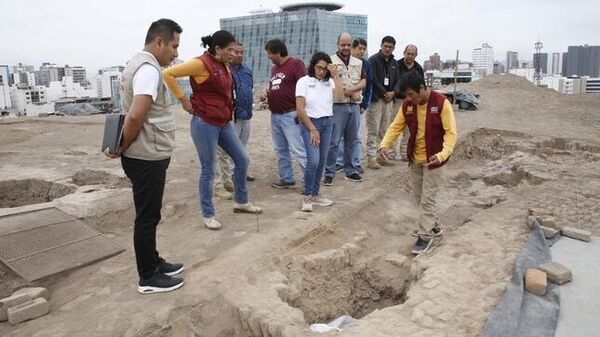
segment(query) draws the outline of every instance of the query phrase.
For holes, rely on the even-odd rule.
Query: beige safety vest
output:
[[[362,67],[363,64],[361,60],[350,55],[350,60],[348,66],[339,58],[337,54],[331,56],[333,64],[337,66],[340,80],[344,87],[354,86],[359,83],[361,79]],[[345,97],[341,100],[334,100],[334,103],[355,103],[360,104],[362,101],[362,91],[359,91],[358,94],[357,99],[353,99],[350,97]]]
[[[157,68],[160,75],[157,98],[153,103],[141,130],[136,138],[125,152],[124,156],[132,158],[152,161],[170,158],[172,152],[175,146],[175,135],[176,125],[172,115],[169,110],[170,102],[162,77],[161,67],[152,55],[144,52],[138,52],[128,63],[124,70],[122,77],[121,95],[123,104],[124,111],[128,113],[133,100],[133,78],[135,73],[142,65],[147,63]]]

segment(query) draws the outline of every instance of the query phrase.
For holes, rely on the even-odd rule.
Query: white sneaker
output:
[[[312,202],[317,205],[322,206],[332,206],[334,202],[330,199],[320,195],[312,197]]]
[[[241,204],[234,202],[234,207],[233,209],[234,213],[248,213],[261,214],[262,212],[262,208],[253,205],[249,202],[245,203],[246,204]]]
[[[211,230],[219,230],[222,228],[222,224],[218,222],[215,218],[216,217],[212,217],[210,218],[203,218],[204,223],[207,228]]]
[[[311,198],[304,198],[302,204],[301,211],[306,212],[311,212],[313,211],[313,207]]]

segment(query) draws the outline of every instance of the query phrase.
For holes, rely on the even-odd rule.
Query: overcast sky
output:
[[[279,11],[279,6],[300,1],[236,1],[224,0],[202,1],[181,0],[177,1],[75,0],[0,0],[0,36],[1,40],[0,64],[14,65],[19,62],[37,67],[43,62],[83,66],[94,71],[105,66],[122,65],[137,51],[141,49],[147,28],[152,21],[162,17],[172,18],[184,28],[179,53],[182,60],[201,54],[200,38],[219,29],[219,18],[247,15],[250,10],[261,8]],[[390,34],[398,40],[396,54],[401,53],[404,45],[411,43],[419,47],[418,61],[422,63],[436,51],[445,59],[453,59],[458,48],[462,60],[472,60],[472,49],[486,42],[493,46],[496,60],[505,60],[507,50],[518,51],[520,60],[531,60],[535,43],[539,38],[544,44],[543,52],[565,52],[568,46],[581,44],[600,45],[600,0],[506,0],[502,1],[470,0],[444,1],[440,0],[404,1],[347,0],[337,2],[345,5],[342,12],[368,15],[369,53],[377,53],[382,36]]]

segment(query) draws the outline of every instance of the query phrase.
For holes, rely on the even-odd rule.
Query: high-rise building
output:
[[[473,49],[473,70],[475,74],[482,77],[493,74],[494,56],[493,49],[488,43],[483,43],[481,47]]]
[[[298,58],[308,65],[311,57],[316,51],[323,51],[332,55],[336,50],[336,44],[338,35],[343,32],[349,32],[353,38],[367,38],[367,16],[359,14],[350,14],[334,12],[343,7],[340,4],[321,2],[314,2],[281,6],[281,11],[276,13],[268,10],[253,11],[247,16],[224,18],[220,20],[220,28],[232,32],[245,48],[244,62],[253,70],[255,83],[266,83],[270,77],[271,62],[267,57],[264,48],[266,42],[271,39],[278,38],[284,40],[287,46],[289,55]]]
[[[430,70],[442,70],[442,64],[440,56],[437,52],[435,53],[429,57],[430,65],[431,69],[427,69]]]
[[[65,65],[64,70],[64,76],[69,76],[73,78],[73,83],[78,83],[82,85],[87,84],[87,82],[86,69],[80,66],[70,67],[69,65]]]
[[[533,53],[533,59],[534,69],[539,69],[540,74],[548,74],[548,54],[546,53],[538,53],[540,54],[535,53],[534,55]],[[539,61],[538,58],[538,54],[539,56]]]
[[[563,65],[566,65],[562,76],[585,76],[596,77],[600,76],[600,46],[592,46],[585,45],[581,46],[569,46],[566,59],[563,58]]]
[[[508,72],[512,69],[518,69],[519,67],[518,52],[511,51],[507,51],[506,64],[506,72]]]
[[[564,77],[565,75],[566,77],[567,69],[568,53],[564,52],[563,54],[562,52],[562,58],[561,73]]]
[[[108,71],[109,67],[100,71],[100,73],[97,78],[97,88],[98,92],[97,95],[99,98],[103,98],[110,97],[113,103],[114,109],[119,110],[122,108],[121,98],[120,87],[122,72],[114,71],[116,69],[112,68],[109,68],[113,71]]]
[[[562,64],[561,63],[561,53],[552,53],[552,63],[551,74],[554,75],[558,75],[562,73],[561,68]]]
[[[38,72],[30,72],[20,71],[17,73],[13,74],[13,83],[17,85],[26,86],[35,86],[37,81],[36,80],[36,73],[40,73]]]
[[[10,81],[11,76],[8,65],[0,65],[0,110],[8,109],[12,107],[10,96],[10,85],[11,79]]]
[[[57,65],[48,63],[43,63],[40,67],[38,72],[38,76],[36,76],[36,85],[49,86],[50,82],[56,82],[61,81],[64,76],[64,68],[59,68]]]
[[[424,71],[428,71],[433,70],[433,67],[430,60],[425,60],[423,63],[423,67]]]

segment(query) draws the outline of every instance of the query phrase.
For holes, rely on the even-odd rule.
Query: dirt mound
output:
[[[0,208],[12,207],[16,207],[33,204],[48,202],[74,192],[75,191],[75,187],[64,185],[42,180],[34,179],[28,179],[24,180],[14,180],[0,181]]]
[[[103,171],[83,170],[78,172],[72,177],[73,183],[79,186],[92,185],[105,185],[116,188],[126,188],[131,186],[129,180]]]
[[[469,87],[474,90],[504,89],[529,90],[550,91],[557,94],[559,93],[550,89],[537,87],[532,83],[525,78],[520,76],[509,74],[495,74],[483,78],[465,85],[467,87]]]

